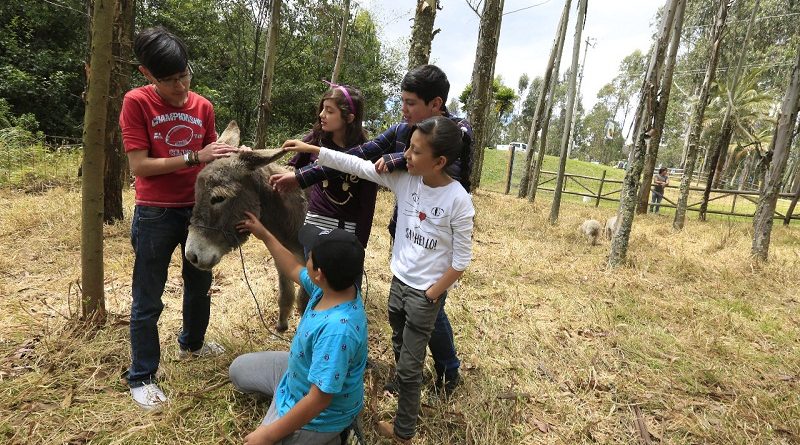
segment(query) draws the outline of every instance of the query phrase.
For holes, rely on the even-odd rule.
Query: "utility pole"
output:
[[[587,36],[585,42],[586,44],[584,48],[583,60],[578,77],[578,81],[576,93],[576,99],[574,105],[573,116],[577,115],[578,102],[577,98],[580,98],[581,87],[588,49],[591,45],[592,48],[596,45],[596,39]],[[577,119],[573,118],[570,131],[571,137],[569,146],[567,152],[567,158],[571,157],[570,156],[576,140],[575,127]],[[593,40],[595,43],[591,43]]]

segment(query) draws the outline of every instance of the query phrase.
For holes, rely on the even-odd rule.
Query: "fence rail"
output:
[[[606,178],[606,169],[603,173],[600,178],[584,175],[565,173],[565,179],[562,186],[562,193],[564,194],[589,198],[589,202],[594,201],[595,208],[599,206],[601,201],[619,201],[623,180]],[[709,202],[717,205],[710,205],[705,213],[712,214],[752,218],[755,213],[755,208],[759,196],[758,192],[743,190],[712,189]],[[679,192],[679,185],[667,185],[660,207],[669,208],[676,208],[676,198]],[[555,192],[553,186],[557,173],[553,171],[541,170],[541,179],[536,190]],[[786,219],[786,213],[784,209],[789,207],[789,201],[794,196],[790,193],[779,193],[779,200],[783,200],[784,206],[777,206],[772,219]],[[687,205],[687,211],[699,212],[703,200],[696,200]],[[697,186],[689,186],[690,199],[692,192],[702,193],[706,188]],[[800,220],[800,213],[793,212],[788,220]],[[753,208],[752,213],[744,211],[743,207]],[[668,190],[674,190],[672,197],[668,194]]]

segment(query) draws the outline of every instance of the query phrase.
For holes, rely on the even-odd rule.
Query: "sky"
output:
[[[584,108],[589,110],[596,101],[597,91],[615,77],[621,60],[636,49],[647,53],[655,31],[654,16],[666,0],[589,0],[586,25],[581,39],[591,38],[594,46],[588,49],[581,91]],[[505,84],[516,90],[520,76],[525,72],[532,79],[544,73],[560,16],[564,5],[564,0],[506,0],[500,35],[495,74],[501,76]],[[437,11],[434,29],[440,28],[441,32],[436,35],[432,45],[431,62],[443,69],[451,83],[450,97],[458,97],[470,80],[477,44],[479,18],[464,0],[439,0],[443,10]],[[401,49],[403,54],[407,54],[416,0],[358,0],[358,5],[369,11],[382,29],[380,35],[381,40]],[[574,0],[560,69],[562,73],[570,66],[578,1]],[[580,55],[582,64],[584,51],[582,45]]]

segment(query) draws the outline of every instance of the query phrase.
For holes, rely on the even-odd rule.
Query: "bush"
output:
[[[81,157],[81,149],[63,149],[47,147],[44,142],[44,135],[40,132],[32,132],[28,128],[34,128],[38,125],[31,115],[27,115],[20,118],[13,119],[20,126],[12,126],[0,129],[0,187],[8,187],[20,189],[27,191],[38,192],[58,186],[72,187],[78,183],[77,172]],[[0,120],[3,114],[0,110]]]

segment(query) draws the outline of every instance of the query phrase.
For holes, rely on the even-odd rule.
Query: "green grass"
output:
[[[570,159],[566,163],[565,172],[570,175],[586,176],[598,179],[576,178],[566,178],[565,191],[596,196],[604,171],[606,181],[603,187],[603,195],[611,200],[600,200],[599,206],[608,209],[617,209],[621,184],[608,181],[620,181],[624,178],[625,170],[606,165]],[[484,161],[480,187],[485,190],[504,193],[507,179],[507,172],[510,152],[489,149],[484,151]],[[737,214],[754,214],[757,205],[748,199],[757,200],[757,197],[729,196],[713,199],[720,194],[712,194],[708,207],[708,211],[731,212],[733,208]],[[557,172],[559,157],[546,155],[544,158],[543,171],[540,178],[540,190],[536,197],[541,196],[549,203],[552,199],[552,192],[542,189],[552,189],[555,185],[555,174],[546,172]],[[527,154],[516,151],[509,195],[515,196],[518,192],[519,183],[523,175]],[[669,201],[676,203],[679,196],[680,177],[671,177],[671,187],[666,189],[664,204],[669,206]],[[565,193],[561,200],[594,206],[597,201],[593,198],[586,202],[584,197]],[[723,215],[708,213],[708,219],[739,221],[749,221],[752,217]],[[779,199],[775,210],[781,214],[785,214],[790,204],[788,199]],[[691,191],[688,200],[690,206],[701,201],[703,192]],[[662,206],[660,213],[673,217],[674,209]],[[697,212],[689,210],[687,218],[697,218]],[[693,186],[705,186],[693,182]]]
[[[78,170],[81,163],[82,153],[82,148],[55,148],[46,146],[40,139],[26,131],[12,127],[0,130],[0,187],[4,188],[19,189],[31,192],[39,192],[59,186],[73,187],[79,184]]]

